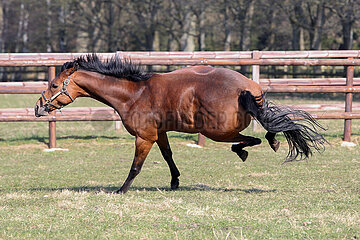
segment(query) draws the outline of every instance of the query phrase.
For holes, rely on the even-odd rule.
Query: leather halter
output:
[[[47,109],[49,109],[48,107],[50,106],[56,109],[60,109],[63,107],[61,106],[57,106],[51,103],[56,99],[56,98],[62,94],[64,94],[68,96],[71,100],[71,103],[75,101],[74,100],[71,96],[67,90],[67,86],[68,86],[70,82],[70,78],[72,74],[71,74],[64,80],[63,85],[61,90],[54,95],[49,99],[46,98],[44,93],[46,92],[44,90],[41,94],[43,98],[45,101],[44,107]]]

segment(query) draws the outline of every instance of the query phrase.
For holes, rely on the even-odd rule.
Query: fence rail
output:
[[[271,51],[221,52],[125,52],[119,51],[115,53],[100,53],[101,57],[108,58],[116,54],[123,58],[130,58],[143,64],[148,65],[199,65],[203,64],[216,65],[293,65],[316,66],[326,65],[329,66],[360,66],[360,59],[343,59],[346,58],[355,58],[360,57],[360,51],[351,50],[347,51]],[[87,53],[0,53],[0,66],[56,66],[61,65],[64,63]]]
[[[354,66],[360,66],[360,51],[354,50],[345,51],[270,51],[218,52],[127,52],[105,53],[99,54],[102,59],[117,55],[123,58],[131,58],[133,61],[148,65],[252,65],[252,79],[262,85],[264,91],[269,92],[334,93],[346,93],[345,106],[334,105],[325,107],[323,105],[301,106],[304,110],[325,111],[331,109],[346,110],[342,112],[312,112],[313,117],[321,119],[345,119],[344,136],[344,141],[350,141],[351,119],[360,119],[360,113],[352,110],[360,109],[358,105],[352,106],[352,94],[360,92],[360,78],[354,78]],[[34,118],[32,109],[0,109],[0,122],[37,121],[44,121],[49,122],[49,147],[56,147],[56,138],[55,125],[56,121],[110,121],[119,120],[119,116],[112,109],[82,108],[66,108],[63,115],[57,113],[41,118]],[[302,78],[264,79],[260,78],[260,67],[265,65],[324,66],[347,66],[347,78]],[[80,56],[85,53],[8,53],[0,55],[0,66],[48,66],[48,76],[49,81],[55,77],[55,67]],[[49,82],[34,82],[10,83],[0,83],[0,94],[37,94],[47,88]],[[199,143],[203,142],[203,138],[199,137]]]
[[[39,118],[35,117],[34,113],[34,109],[30,108],[18,109],[20,108],[8,108],[0,109],[0,122],[21,122],[36,121],[40,122],[59,121],[119,121],[121,120],[118,114],[112,108],[108,107],[72,107],[70,108],[64,108],[61,113],[57,112],[53,115],[46,116]]]
[[[53,115],[45,116],[37,119],[34,115],[34,109],[30,108],[21,109],[15,108],[6,108],[0,109],[0,122],[38,122],[61,121],[121,121],[120,117],[112,108],[104,107],[92,107],[88,108],[76,107],[69,108],[62,109],[63,114],[57,112]],[[308,111],[318,111],[320,110],[324,112],[311,112],[312,116],[317,119],[342,119],[346,118],[351,119],[360,119],[360,112],[326,112],[324,111],[331,111],[344,109],[344,105],[291,105],[291,107],[302,109]],[[355,110],[353,107],[353,110],[360,111],[360,106],[358,105]]]

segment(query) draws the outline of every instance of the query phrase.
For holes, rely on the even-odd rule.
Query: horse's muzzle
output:
[[[46,107],[42,106],[44,107],[38,107],[40,106],[36,104],[34,110],[36,118],[37,117],[46,116],[48,115],[48,111]]]

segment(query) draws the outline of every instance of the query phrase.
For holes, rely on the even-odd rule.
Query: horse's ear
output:
[[[61,72],[66,71],[64,70],[70,69],[70,74],[71,74],[77,70],[78,70],[79,66],[78,62],[76,61],[72,61],[74,62],[65,62],[61,68]]]
[[[65,70],[73,67],[73,62],[66,62],[62,65],[61,69],[61,73],[62,72]]]

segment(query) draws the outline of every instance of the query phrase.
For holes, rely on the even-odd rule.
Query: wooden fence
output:
[[[145,65],[223,65],[227,66],[242,65],[252,65],[252,79],[261,84],[265,92],[277,92],[292,93],[296,92],[307,93],[346,93],[345,106],[331,105],[305,105],[297,106],[305,110],[325,111],[330,110],[344,110],[340,112],[311,112],[314,117],[320,119],[345,119],[344,132],[344,141],[351,141],[351,119],[360,119],[360,112],[353,112],[352,98],[354,93],[360,92],[360,78],[354,78],[354,66],[360,66],[360,51],[265,51],[225,52],[129,52],[101,53],[101,57],[106,58],[116,54],[123,58],[128,58]],[[56,112],[47,117],[35,118],[33,109],[0,109],[0,122],[31,121],[49,121],[49,148],[56,148],[56,121],[109,121],[120,120],[118,115],[110,108],[65,108],[62,115]],[[346,78],[298,78],[260,79],[260,67],[268,65],[317,66],[347,66]],[[48,80],[55,78],[55,67],[84,54],[78,53],[9,53],[0,55],[0,66],[48,66]],[[47,88],[48,82],[6,82],[0,84],[0,94],[38,94]],[[205,140],[200,134],[198,144],[203,145]],[[354,109],[360,110],[360,106],[356,105]]]

